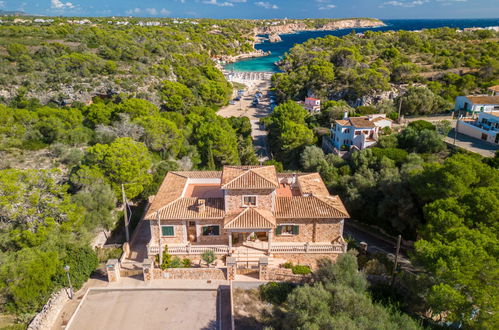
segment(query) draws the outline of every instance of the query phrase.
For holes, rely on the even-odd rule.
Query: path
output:
[[[262,162],[270,158],[267,137],[268,133],[263,126],[259,125],[259,119],[268,116],[271,112],[269,104],[270,104],[269,94],[271,73],[249,72],[239,72],[229,73],[225,72],[226,76],[229,81],[241,83],[247,86],[244,94],[241,99],[234,104],[230,104],[222,108],[218,111],[218,115],[225,117],[249,117],[252,128],[252,137],[256,153],[260,161]],[[263,94],[258,106],[252,106],[253,98],[258,90]]]
[[[499,150],[499,146],[477,139],[471,137],[460,133],[456,134],[456,140],[455,144],[459,147],[464,149],[481,155],[485,157],[494,157],[496,150]],[[455,133],[453,128],[445,139],[445,143],[446,142],[451,145],[454,145],[454,139]]]

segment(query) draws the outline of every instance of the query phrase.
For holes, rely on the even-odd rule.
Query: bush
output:
[[[270,303],[274,304],[279,305],[285,302],[289,294],[295,287],[294,283],[284,282],[270,282],[260,286],[259,289],[261,299]]]
[[[428,130],[436,130],[436,126],[431,123],[427,121],[423,120],[415,120],[417,121],[410,122],[407,127],[411,127],[420,132],[423,130],[427,129]]]
[[[183,258],[182,261],[182,266],[183,268],[187,268],[191,267],[191,260],[188,258]]]
[[[181,268],[182,266],[181,259],[179,257],[175,256],[171,261],[169,265],[169,268]]]
[[[309,266],[305,265],[296,265],[291,268],[293,273],[293,274],[306,275],[311,273],[311,270]]]
[[[202,260],[206,262],[208,266],[209,265],[212,264],[216,259],[216,258],[215,254],[213,250],[206,250],[201,256]]]
[[[171,254],[168,253],[168,248],[166,245],[162,256],[162,262],[160,266],[161,270],[165,270],[170,267],[171,261],[172,263],[172,258]]]
[[[88,279],[91,273],[97,268],[99,261],[95,252],[91,247],[87,246],[68,245],[65,251],[65,255],[60,261],[62,267],[66,265],[71,266],[69,271],[72,283],[75,289],[79,289]],[[59,273],[57,282],[63,286],[68,286],[67,277],[64,271]]]

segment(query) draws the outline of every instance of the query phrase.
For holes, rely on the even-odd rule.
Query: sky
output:
[[[0,10],[20,10],[30,14],[57,16],[125,16],[148,17],[183,17],[196,18],[200,17],[219,18],[331,18],[356,17],[370,17],[390,19],[407,18],[495,18],[499,17],[499,0],[139,0],[0,0]]]

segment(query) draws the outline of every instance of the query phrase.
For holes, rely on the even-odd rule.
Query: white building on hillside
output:
[[[376,114],[360,117],[348,117],[347,113],[345,113],[345,117],[341,120],[335,120],[331,127],[331,141],[336,153],[349,150],[353,147],[357,149],[361,150],[374,145],[378,139],[379,130],[385,127],[391,128],[392,124],[391,120],[387,118],[385,114]]]
[[[460,96],[456,97],[455,104],[455,111],[464,111],[472,116],[476,113],[485,112],[490,113],[499,111],[499,95],[495,96],[483,95],[478,95],[474,96]]]
[[[483,112],[478,114],[478,119],[474,120],[470,118],[464,118],[459,120],[457,126],[457,131],[462,134],[494,144],[499,144],[499,113],[487,113]]]

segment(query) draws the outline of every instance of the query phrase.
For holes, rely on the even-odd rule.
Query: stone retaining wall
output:
[[[263,272],[264,273],[261,279],[269,281],[284,281],[296,283],[303,283],[308,281],[312,277],[309,275],[303,275],[293,274],[291,269],[283,268],[277,268],[267,267]],[[262,269],[260,270],[262,273]]]
[[[50,330],[55,322],[59,314],[64,306],[69,300],[68,293],[67,295],[66,289],[61,289],[60,291],[53,293],[51,297],[47,302],[43,308],[35,317],[30,323],[27,329],[30,330]]]
[[[328,258],[335,262],[339,254],[326,254],[304,253],[298,253],[296,254],[271,254],[275,258],[284,259],[295,264],[307,265],[313,270],[317,268],[317,260],[323,258]]]
[[[160,269],[154,269],[154,279],[173,279],[196,280],[227,280],[227,273],[226,268],[172,268],[164,271]]]

